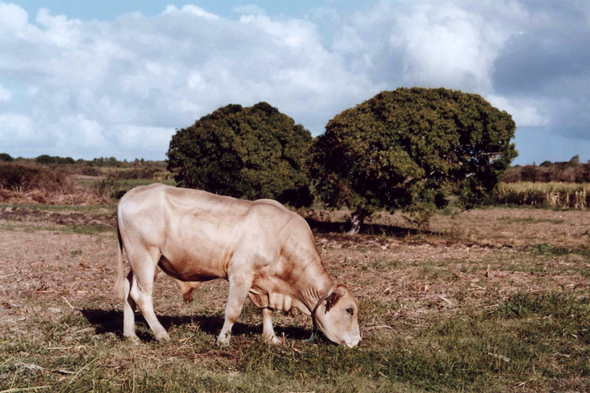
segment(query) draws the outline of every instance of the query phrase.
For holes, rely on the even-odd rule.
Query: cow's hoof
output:
[[[225,334],[219,336],[217,340],[217,346],[224,348],[224,347],[228,347],[230,342],[231,336],[231,335],[229,332]]]
[[[171,340],[171,339],[167,333],[166,335],[158,337],[156,337],[157,341],[162,342],[166,342]]]
[[[132,343],[139,346],[140,342],[139,338],[135,335],[125,335],[124,338],[127,341]]]
[[[229,346],[229,340],[220,340],[218,339],[216,343],[218,347],[223,348],[225,348]]]
[[[263,338],[263,340],[266,344],[273,345],[282,345],[283,343],[284,342],[275,335],[272,336],[268,336]]]

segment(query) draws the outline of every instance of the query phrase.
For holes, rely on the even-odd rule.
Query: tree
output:
[[[579,155],[574,155],[569,161],[570,166],[576,166],[580,164],[580,162]]]
[[[317,138],[312,149],[310,170],[318,195],[331,207],[348,206],[353,212],[351,233],[357,233],[365,217],[380,209],[403,210],[426,222],[436,209],[445,206],[451,195],[457,196],[459,205],[465,208],[474,207],[488,198],[517,152],[510,140],[514,136],[515,124],[509,114],[493,107],[480,96],[447,89],[401,88],[394,91],[384,91],[364,103],[344,111],[333,118],[326,127],[326,132]]]
[[[10,162],[14,161],[14,158],[7,153],[0,153],[0,161]]]
[[[49,164],[54,162],[54,159],[50,156],[46,154],[38,156],[36,159],[35,159],[37,163],[45,164]]]
[[[299,125],[295,125],[293,120],[265,102],[246,108],[239,105],[230,105],[223,107],[204,117],[188,128],[178,130],[171,140],[168,154],[168,170],[174,172],[177,184],[182,187],[201,189],[219,194],[248,199],[269,198],[296,206],[308,205],[312,202],[309,179],[302,169],[302,163],[308,152],[312,139],[310,132]]]

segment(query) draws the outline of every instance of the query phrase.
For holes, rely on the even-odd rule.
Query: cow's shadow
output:
[[[122,338],[123,316],[123,312],[116,310],[90,309],[82,309],[81,313],[94,328],[97,335],[98,334],[112,333]],[[168,330],[173,326],[181,326],[187,324],[197,325],[201,331],[216,337],[221,330],[224,320],[223,316],[207,316],[203,315],[187,316],[171,316],[159,315],[158,319],[165,329]],[[274,326],[276,335],[280,337],[284,334],[287,338],[296,339],[306,339],[310,337],[311,333],[311,329],[304,329],[299,327],[289,326]],[[232,329],[232,336],[245,336],[262,333],[262,328],[261,324],[256,325],[237,322]],[[155,341],[152,332],[148,329],[138,329],[137,334],[140,339],[144,341]],[[139,313],[135,313],[136,323],[142,323],[147,326],[144,317]]]

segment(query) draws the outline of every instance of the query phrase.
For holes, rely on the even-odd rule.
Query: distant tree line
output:
[[[52,156],[45,154],[39,156],[35,158],[25,158],[21,157],[13,158],[9,153],[0,153],[0,161],[7,162],[28,162],[32,163],[61,165],[78,164],[90,167],[131,167],[152,166],[164,168],[166,167],[166,161],[154,161],[144,160],[143,158],[132,161],[128,161],[125,159],[121,161],[114,157],[100,157],[89,160],[79,159],[75,160],[71,157]]]
[[[586,183],[590,182],[590,163],[580,163],[579,155],[575,155],[569,161],[561,162],[555,162],[545,161],[539,165],[534,164],[523,166],[514,166],[507,169],[505,175],[504,182],[508,183],[525,182],[556,182],[579,183]]]

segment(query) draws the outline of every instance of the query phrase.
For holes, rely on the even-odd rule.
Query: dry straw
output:
[[[500,203],[521,205],[528,206],[541,206],[580,209],[584,210],[590,206],[590,183],[575,183],[553,182],[544,183],[530,182],[519,182],[517,183],[501,183],[498,188],[497,194],[497,198]]]

